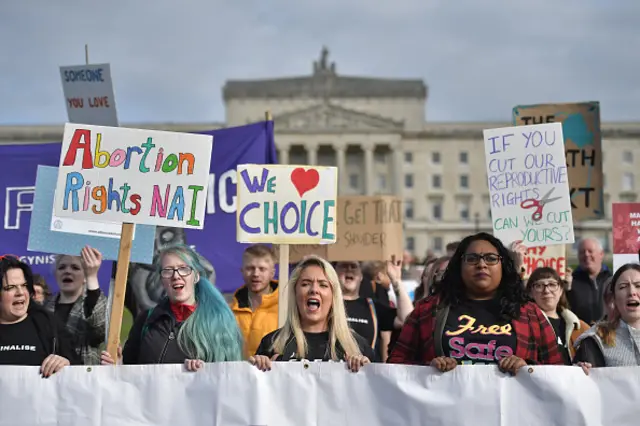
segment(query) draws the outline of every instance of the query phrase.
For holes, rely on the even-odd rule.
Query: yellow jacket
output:
[[[270,284],[274,292],[263,296],[261,305],[254,311],[250,309],[248,290],[246,286],[241,287],[235,292],[231,307],[243,335],[245,342],[245,355],[247,358],[255,354],[263,337],[278,328],[278,281],[272,281]]]

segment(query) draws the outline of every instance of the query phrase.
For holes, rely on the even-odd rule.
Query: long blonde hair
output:
[[[286,286],[286,296],[289,300],[286,321],[273,343],[272,350],[278,354],[283,354],[286,346],[292,336],[295,337],[298,357],[305,358],[308,351],[308,345],[301,324],[300,315],[296,300],[296,291],[297,283],[303,271],[309,266],[319,266],[323,271],[331,285],[333,295],[331,308],[328,315],[328,324],[330,351],[332,360],[340,361],[336,347],[338,343],[346,355],[362,355],[357,342],[348,324],[343,299],[342,291],[336,271],[327,260],[313,255],[306,258],[298,264],[292,273],[289,281]]]

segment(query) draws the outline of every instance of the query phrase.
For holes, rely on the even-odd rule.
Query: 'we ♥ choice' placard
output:
[[[336,240],[337,167],[323,167],[284,165],[262,165],[248,164],[238,166],[237,173],[237,241],[244,243],[306,244],[331,244]]]
[[[64,130],[54,208],[56,216],[99,222],[131,223],[201,229],[204,225],[205,207],[213,136],[149,130],[85,125],[67,123]]]

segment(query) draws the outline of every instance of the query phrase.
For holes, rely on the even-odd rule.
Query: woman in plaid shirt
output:
[[[444,371],[452,370],[458,365],[495,364],[503,371],[515,374],[518,369],[528,364],[564,364],[557,346],[554,331],[536,304],[531,301],[525,292],[524,285],[508,250],[498,239],[487,233],[480,233],[463,239],[452,258],[444,275],[435,288],[434,294],[417,303],[413,312],[407,319],[394,348],[387,362],[401,364],[430,365]]]

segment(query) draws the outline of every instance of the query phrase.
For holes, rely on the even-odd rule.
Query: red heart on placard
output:
[[[291,180],[293,184],[296,188],[300,196],[302,197],[304,193],[305,193],[313,189],[318,185],[319,181],[319,174],[317,170],[313,169],[306,170],[303,168],[297,168],[292,171],[291,176]]]

